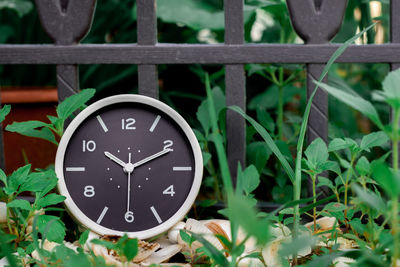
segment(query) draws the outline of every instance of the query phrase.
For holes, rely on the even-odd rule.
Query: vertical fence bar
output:
[[[156,0],[137,0],[137,43],[140,45],[155,45],[157,42],[157,27],[156,4]],[[155,98],[158,98],[158,80],[157,65],[138,65],[138,83],[139,93],[145,95]]]
[[[245,121],[240,115],[228,110],[227,113],[227,151],[230,170],[233,177],[236,177],[237,165],[239,161],[244,167],[245,159]],[[243,44],[244,42],[243,0],[224,0],[225,20],[225,44]],[[226,74],[225,72],[226,100],[227,106],[236,105],[245,110],[246,106],[245,77],[244,66],[240,64],[225,65]]]
[[[78,65],[57,65],[56,70],[57,79],[58,97],[58,101],[61,102],[66,98],[78,92],[79,88],[79,74]]]
[[[322,138],[326,143],[328,140],[328,96],[326,92],[322,90],[318,90],[311,105],[311,109],[309,117],[308,132],[307,137],[308,143],[311,143],[314,139],[318,138]],[[307,100],[313,92],[315,87],[314,80],[318,80],[326,64],[307,64]],[[325,78],[323,82],[327,82],[327,78]]]

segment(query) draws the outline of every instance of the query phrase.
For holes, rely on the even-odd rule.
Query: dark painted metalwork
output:
[[[36,4],[38,11],[41,23],[45,30],[52,39],[56,45],[75,45],[79,43],[89,31],[91,26],[96,2],[96,0],[89,0],[85,1],[75,0],[53,1],[46,1],[36,0]],[[56,67],[58,95],[59,102],[79,91],[79,72],[77,64],[63,64]],[[66,127],[69,123],[69,119],[65,125]]]
[[[239,161],[244,168],[245,164],[245,122],[243,117],[232,111],[228,110],[227,113],[227,151],[230,169],[232,177],[236,177],[237,167]],[[234,44],[239,45],[244,43],[244,33],[243,10],[243,0],[224,0],[225,20],[225,44],[230,45]],[[245,110],[246,104],[245,76],[244,67],[242,64],[230,64],[225,66],[225,74],[226,102],[227,106],[236,105]]]
[[[78,64],[138,64],[139,93],[158,98],[157,64],[226,64],[226,92],[228,105],[237,105],[245,109],[245,75],[242,64],[253,63],[302,63],[307,64],[308,78],[308,93],[313,87],[310,78],[318,78],[322,68],[339,45],[328,43],[337,32],[342,22],[347,0],[287,0],[294,29],[305,41],[306,45],[284,44],[244,44],[243,13],[243,0],[224,0],[226,32],[224,44],[212,45],[188,44],[157,44],[156,0],[137,0],[137,20],[138,44],[78,44],[89,30],[95,7],[95,0],[56,0],[48,1],[36,0],[40,18],[44,28],[53,39],[56,45],[0,45],[0,64],[57,64],[57,78],[60,101],[77,91],[79,87]],[[337,62],[388,63],[392,65],[392,69],[400,68],[400,0],[391,0],[391,43],[380,45],[353,45],[347,49]],[[227,123],[228,139],[228,154],[231,170],[236,170],[237,161],[245,162],[245,124],[243,119],[232,113],[228,113]],[[318,136],[327,139],[327,96],[321,92],[316,96],[310,118],[309,141]],[[3,159],[3,153],[0,153],[0,165]]]
[[[158,44],[154,46],[130,44],[81,44],[70,46],[38,45],[0,45],[0,64],[236,64],[259,63],[326,63],[334,52],[340,45],[336,44],[309,44],[305,45],[289,44],[255,44],[233,45],[173,44]],[[393,63],[400,62],[400,43],[394,44],[368,45],[351,45],[336,61],[342,63]]]
[[[137,43],[140,45],[145,45],[154,46],[157,42],[157,27],[156,4],[156,0],[136,0],[137,8]],[[157,66],[155,65],[144,64],[138,66],[138,83],[139,93],[145,95],[156,98],[158,98],[158,79]]]
[[[342,23],[347,4],[347,0],[320,1],[318,7],[313,0],[298,1],[296,0],[287,0],[287,3],[293,27],[299,36],[308,44],[327,44],[338,32]],[[316,94],[311,109],[308,127],[308,143],[319,137],[327,141],[328,137],[328,94],[320,89]],[[307,98],[311,95],[315,87],[313,81],[318,79],[322,72],[325,64],[307,64]]]

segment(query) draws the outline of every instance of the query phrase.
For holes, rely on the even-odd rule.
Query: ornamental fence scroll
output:
[[[225,26],[225,43],[216,45],[200,44],[169,44],[157,43],[157,29],[156,0],[137,0],[137,44],[79,44],[80,40],[89,32],[97,0],[53,0],[49,1],[35,0],[43,27],[54,41],[54,45],[0,45],[0,64],[55,64],[57,69],[57,81],[59,101],[77,92],[79,88],[78,64],[138,64],[138,86],[140,94],[158,98],[158,86],[157,64],[225,64],[226,105],[239,105],[245,110],[246,97],[244,64],[253,63],[302,63],[307,65],[307,95],[311,94],[313,87],[312,80],[318,77],[329,58],[339,45],[328,43],[337,33],[342,23],[348,0],[286,0],[293,27],[299,36],[304,40],[305,44],[244,44],[243,0],[224,0]],[[351,45],[337,61],[349,63],[389,63],[392,69],[400,68],[400,0],[391,0],[390,29],[390,43],[381,45]],[[227,153],[231,170],[235,172],[238,161],[245,163],[245,120],[239,115],[229,111],[227,115]],[[327,141],[328,131],[328,103],[326,93],[319,91],[314,99],[308,127],[308,142],[319,136]],[[0,144],[0,165],[4,168],[3,142]]]

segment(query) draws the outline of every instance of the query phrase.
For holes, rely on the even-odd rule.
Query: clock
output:
[[[144,239],[152,237],[166,231],[184,217],[191,207],[198,193],[201,184],[203,167],[202,154],[197,140],[191,128],[181,115],[165,104],[155,99],[139,95],[116,95],[95,102],[78,114],[72,121],[61,138],[56,156],[55,169],[59,179],[58,186],[59,192],[66,197],[65,204],[68,211],[83,226],[101,235],[121,235],[125,233],[130,237]]]

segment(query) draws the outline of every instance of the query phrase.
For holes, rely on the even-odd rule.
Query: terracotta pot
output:
[[[1,87],[1,100],[2,104],[11,104],[11,111],[3,123],[3,135],[5,155],[5,172],[8,174],[27,163],[32,163],[32,169],[37,168],[44,168],[54,163],[57,146],[42,139],[23,136],[19,134],[6,131],[5,128],[8,124],[12,124],[14,121],[18,122],[32,120],[38,120],[48,122],[47,115],[56,115],[56,107],[58,99],[56,87]]]

